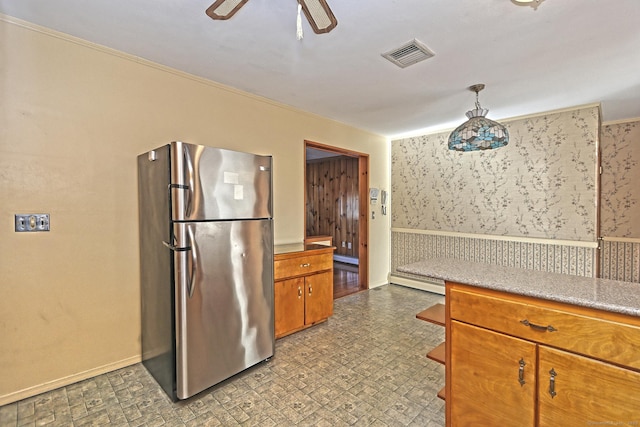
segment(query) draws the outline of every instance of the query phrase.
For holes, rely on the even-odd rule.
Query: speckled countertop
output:
[[[640,284],[604,279],[596,279],[577,276],[522,269],[446,258],[433,258],[399,267],[397,271],[466,284],[484,288],[598,309],[640,317]]]

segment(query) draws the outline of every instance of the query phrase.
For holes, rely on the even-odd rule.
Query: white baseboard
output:
[[[430,292],[442,295],[445,295],[445,289],[444,284],[436,279],[433,281],[421,281],[393,275],[389,275],[389,281],[390,283]]]
[[[27,398],[65,386],[90,378],[135,364],[141,362],[141,356],[138,355],[109,364],[105,365],[85,371],[37,385],[13,392],[0,396],[0,406],[16,402],[23,399]]]

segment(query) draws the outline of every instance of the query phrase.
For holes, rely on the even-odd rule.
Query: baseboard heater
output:
[[[389,282],[393,284],[399,285],[443,295],[445,294],[444,281],[438,279],[426,278],[417,279],[399,276],[390,273],[389,278]]]
[[[359,265],[359,259],[354,257],[347,256],[334,254],[333,256],[333,260],[338,262],[347,263],[345,264]]]

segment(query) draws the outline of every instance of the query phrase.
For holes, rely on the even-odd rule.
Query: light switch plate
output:
[[[15,232],[32,232],[49,231],[50,227],[49,214],[15,214]]]

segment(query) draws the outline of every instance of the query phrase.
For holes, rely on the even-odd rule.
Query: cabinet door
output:
[[[539,363],[538,382],[540,426],[627,425],[640,425],[640,373],[632,371],[592,359],[553,349],[540,345],[539,354]]]
[[[536,382],[536,344],[456,321],[451,321],[450,337],[451,341],[451,355],[447,363],[451,363],[450,378],[447,378],[448,387],[446,397],[451,416],[447,418],[447,426],[535,426]]]
[[[297,278],[279,281],[275,282],[274,287],[275,321],[275,336],[279,337],[291,331],[304,327],[305,306],[304,299],[304,278]]]
[[[333,313],[333,271],[324,272],[305,277],[306,289],[305,320],[305,324],[310,324],[329,318]]]

